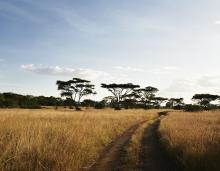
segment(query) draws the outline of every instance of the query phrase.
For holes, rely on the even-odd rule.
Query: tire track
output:
[[[158,133],[158,129],[160,122],[161,118],[166,116],[169,113],[166,111],[164,112],[159,112],[157,118],[153,120],[153,123],[148,126],[145,130],[141,143],[141,150],[139,155],[139,159],[138,168],[134,171],[180,171],[180,169],[177,169],[176,165],[164,152],[159,141]],[[132,136],[139,127],[143,124],[151,120],[146,120],[141,122],[136,123],[126,130],[108,146],[106,148],[101,154],[98,160],[88,169],[91,171],[122,171],[121,166],[127,163],[123,163],[123,159],[125,159],[126,155],[125,147],[129,142]]]
[[[172,159],[170,159],[168,155],[165,152],[160,143],[159,138],[157,131],[160,124],[161,117],[160,117],[146,129],[145,130],[144,135],[142,141],[141,151],[139,155],[139,166],[138,170],[141,171],[180,171],[180,169],[178,169]]]
[[[137,129],[140,126],[146,122],[150,121],[148,120],[146,120],[135,124],[129,128],[123,133],[114,141],[104,150],[95,164],[91,167],[90,171],[113,171],[120,170],[120,166],[121,158],[123,158],[124,155],[126,155],[123,147],[127,145],[127,144],[131,138],[131,137]]]

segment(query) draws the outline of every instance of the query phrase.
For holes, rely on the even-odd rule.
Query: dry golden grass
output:
[[[142,110],[129,110],[115,111],[110,109],[100,110],[93,110],[89,109],[84,111],[79,112],[67,110],[60,110],[56,111],[52,109],[32,110],[13,109],[11,110],[0,110],[0,170],[16,170],[20,171],[33,170],[63,170],[61,171],[69,170],[73,171],[89,165],[98,157],[98,153],[119,134],[132,124],[138,121],[149,119],[156,116],[157,112],[153,110],[148,111]]]
[[[214,112],[189,113],[180,112],[176,112],[172,113],[161,121],[161,124],[159,130],[162,139],[162,143],[164,143],[168,152],[177,159],[180,164],[184,167],[184,170],[191,171],[220,171],[220,111]]]

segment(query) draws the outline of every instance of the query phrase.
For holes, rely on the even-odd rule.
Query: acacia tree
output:
[[[216,95],[208,94],[195,94],[192,99],[192,100],[197,101],[198,104],[204,107],[209,107],[211,102],[219,99],[220,97],[220,96]]]
[[[126,109],[136,107],[139,101],[138,101],[140,98],[139,94],[134,91],[131,92],[131,93],[125,96],[125,98],[123,98],[123,105],[124,105]]]
[[[167,107],[174,108],[179,106],[179,107],[184,105],[184,99],[182,98],[170,98],[166,105]]]
[[[104,97],[102,100],[102,101],[105,105],[106,106],[111,106],[117,102],[117,98],[116,100],[115,96],[106,96],[108,97]]]
[[[159,107],[161,107],[161,105],[162,103],[167,101],[168,99],[169,98],[159,97],[153,97],[153,99],[151,100],[153,100],[155,105]]]
[[[146,108],[148,106],[146,105],[151,105],[153,103],[153,99],[155,96],[155,92],[156,94],[159,90],[158,89],[154,87],[148,86],[148,87],[135,90],[135,92],[139,95],[139,99],[140,98],[142,102],[144,102]]]
[[[140,87],[139,85],[135,85],[131,83],[123,84],[118,84],[114,83],[112,84],[101,84],[101,87],[104,88],[105,88],[113,94],[114,98],[116,101],[116,109],[120,109],[120,103],[135,90],[135,89]]]
[[[58,87],[58,91],[59,89],[61,92],[61,97],[67,97],[65,98],[70,99],[74,102],[76,110],[78,110],[80,109],[79,106],[81,100],[83,96],[86,96],[92,94],[96,94],[95,90],[94,92],[94,87],[95,87],[90,81],[81,79],[79,78],[74,78],[68,81],[62,81],[58,80],[56,83]]]

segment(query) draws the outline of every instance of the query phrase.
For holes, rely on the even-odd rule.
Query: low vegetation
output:
[[[167,151],[183,168],[183,170],[188,171],[219,171],[220,165],[220,111],[214,112],[202,112],[194,113],[180,112],[176,112],[170,113],[170,115],[162,120],[160,125],[159,132],[161,136],[161,140]]]
[[[31,170],[68,170],[77,171],[84,167],[90,166],[98,157],[98,155],[106,145],[110,143],[113,139],[125,130],[129,126],[136,122],[151,118],[157,115],[157,112],[152,110],[148,111],[144,110],[127,110],[115,111],[111,109],[99,110],[89,109],[80,112],[64,109],[52,110],[54,109],[27,110],[21,109],[0,109],[0,169],[5,171],[14,170],[22,171]]]

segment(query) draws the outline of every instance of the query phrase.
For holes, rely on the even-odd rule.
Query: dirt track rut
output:
[[[129,128],[120,136],[104,150],[97,161],[92,167],[90,170],[91,171],[108,171],[119,170],[121,156],[122,158],[124,154],[123,148],[129,141],[131,137],[139,126],[148,121],[146,120],[135,124]]]
[[[142,142],[141,151],[139,155],[139,159],[138,168],[134,171],[175,171],[177,170],[173,163],[162,151],[163,151],[159,143],[157,132],[158,127],[160,123],[161,116],[160,116],[151,124],[145,129],[143,139],[142,137]],[[126,152],[124,151],[124,147],[128,144],[130,139],[137,129],[138,128],[143,124],[149,121],[150,120],[146,120],[135,124],[129,128],[107,147],[102,153],[99,158],[96,162],[89,170],[92,171],[120,171],[123,169],[120,169],[123,159],[126,155]]]

